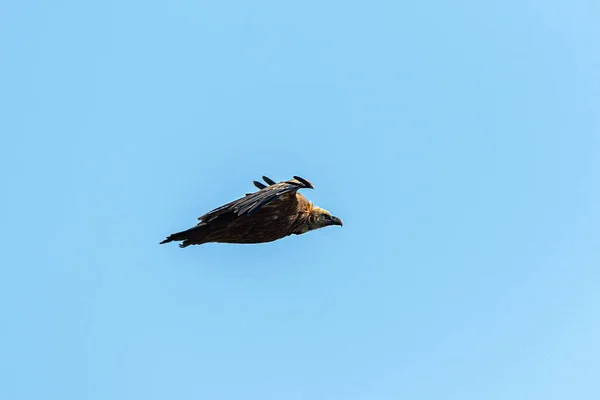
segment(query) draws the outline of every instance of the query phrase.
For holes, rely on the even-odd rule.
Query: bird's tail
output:
[[[162,244],[168,243],[174,241],[184,241],[178,246],[183,248],[188,246],[192,244],[200,244],[205,243],[204,238],[205,235],[203,231],[204,231],[205,225],[197,225],[187,230],[175,233],[170,235],[164,240],[159,243]]]
[[[177,240],[176,237],[175,239],[176,234],[171,234],[173,235],[170,235],[164,240],[159,243],[159,244],[163,244],[168,243],[172,241]]]

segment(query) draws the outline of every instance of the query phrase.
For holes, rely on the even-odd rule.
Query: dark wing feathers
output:
[[[292,180],[276,183],[270,179],[263,176],[263,180],[270,185],[265,187],[261,182],[253,182],[260,190],[256,192],[247,194],[243,197],[215,209],[198,218],[203,222],[208,222],[225,213],[232,212],[239,216],[246,214],[250,215],[258,210],[262,207],[274,201],[285,193],[296,191],[303,188],[314,188],[311,182],[296,176]]]
[[[269,185],[275,185],[276,183],[276,182],[269,178],[265,176],[262,176],[263,180]]]
[[[265,176],[262,176],[263,179],[269,186],[277,184],[276,183],[276,182],[269,178]],[[268,186],[258,181],[253,181],[254,185],[259,189],[263,189]]]
[[[253,181],[254,185],[259,189],[263,189],[268,186],[266,186],[266,185],[262,183],[257,181]]]
[[[233,207],[233,211],[239,216],[245,214],[250,215],[257,211],[263,206],[274,201],[282,195],[288,192],[293,190],[297,190],[299,188],[294,186],[295,187],[287,187],[280,190],[274,191],[270,193],[263,193],[263,196],[250,196],[252,197],[251,201],[245,202],[245,201],[240,204]],[[257,194],[261,194],[258,191]]]
[[[313,184],[309,181],[305,179],[298,176],[294,176],[293,178],[298,181],[305,186],[302,186],[306,188],[314,189],[314,188]]]

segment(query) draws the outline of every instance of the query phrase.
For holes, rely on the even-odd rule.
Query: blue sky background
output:
[[[600,178],[600,24],[600,3],[593,1],[303,1],[6,1],[0,5],[0,169],[1,173],[0,399],[499,399],[600,399]],[[304,194],[345,221],[344,228],[330,228],[264,245],[207,245],[179,249],[176,244],[157,245],[167,234],[193,226],[198,216],[253,189],[251,181],[265,174],[279,181],[297,174],[313,181],[317,189]]]

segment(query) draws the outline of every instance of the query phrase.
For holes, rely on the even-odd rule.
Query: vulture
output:
[[[242,244],[271,242],[293,234],[300,235],[310,231],[334,225],[343,226],[342,220],[324,209],[316,206],[297,190],[302,189],[315,189],[310,181],[295,175],[293,179],[277,183],[268,177],[262,176],[266,184],[256,181],[252,182],[259,190],[215,209],[199,217],[199,223],[192,228],[170,235],[159,244],[175,241],[181,241],[179,247],[184,248],[191,245],[199,245],[207,243],[229,243]]]

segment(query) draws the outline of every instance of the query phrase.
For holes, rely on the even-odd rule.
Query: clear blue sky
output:
[[[1,172],[0,399],[216,399],[338,399],[551,400],[600,398],[600,54],[600,4],[596,1],[318,1],[6,1],[0,7],[0,168]],[[179,249],[176,244],[157,245],[167,234],[193,226],[198,216],[253,189],[251,181],[265,174],[279,181],[298,174],[314,182],[316,189],[304,195],[345,220],[344,228],[330,228],[264,245],[207,245]]]

